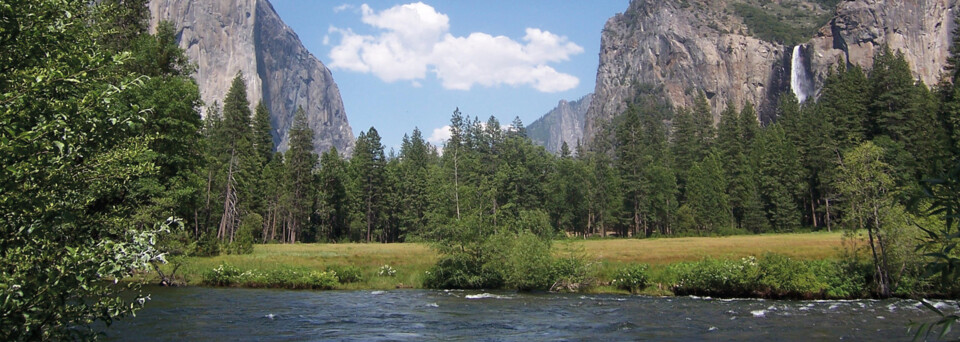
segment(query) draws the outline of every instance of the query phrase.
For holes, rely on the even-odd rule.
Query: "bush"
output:
[[[426,272],[423,281],[425,287],[439,289],[471,289],[498,288],[502,286],[503,282],[499,274],[491,272],[487,269],[484,269],[481,261],[473,256],[466,253],[457,253],[442,256],[434,266]]]
[[[827,286],[812,270],[805,262],[792,259],[783,255],[775,254],[765,254],[759,263],[759,271],[756,289],[761,297],[776,298],[797,298],[822,297],[822,293],[826,291]]]
[[[632,293],[636,293],[644,289],[647,285],[649,280],[648,271],[648,266],[645,264],[636,264],[620,268],[615,274],[611,284],[617,288],[629,291]]]
[[[783,255],[775,254],[767,254],[760,258],[749,257],[738,260],[729,260],[708,258],[695,262],[674,264],[667,268],[667,279],[673,283],[673,292],[678,295],[695,295],[729,297],[796,298],[802,299],[821,298],[862,298],[869,283],[871,272],[868,264],[818,260],[805,261],[792,259]]]
[[[361,282],[363,279],[360,267],[349,265],[334,265],[327,267],[327,272],[332,272],[336,275],[338,279],[340,284],[354,283]]]
[[[256,288],[316,289],[333,289],[338,283],[336,272],[310,270],[306,269],[286,268],[264,272],[253,270],[243,271],[227,264],[222,264],[208,272],[204,273],[202,283],[211,286],[236,286]]]
[[[550,291],[557,292],[574,292],[583,291],[592,286],[594,282],[589,275],[590,271],[589,266],[585,261],[583,257],[573,256],[555,258],[552,267],[552,275],[553,283],[550,288]]]
[[[193,251],[192,255],[201,257],[216,256],[220,254],[220,246],[218,241],[213,233],[208,232],[203,234],[198,240]]]
[[[509,288],[523,291],[534,290],[547,290],[554,284],[553,265],[550,242],[529,231],[522,231],[518,233],[500,233],[495,235],[487,241],[485,248],[490,256],[483,266],[490,273],[498,273],[504,282],[504,286]]]

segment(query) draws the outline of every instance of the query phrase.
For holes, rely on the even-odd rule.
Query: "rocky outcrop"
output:
[[[306,112],[309,124],[315,133],[314,147],[318,154],[334,146],[346,153],[352,150],[354,138],[345,113],[338,89],[329,70],[303,46],[298,37],[279,17],[267,0],[151,0],[150,7],[154,28],[160,20],[170,20],[177,28],[177,37],[181,46],[198,68],[195,76],[205,103],[221,102],[238,70],[244,74],[248,88],[248,98],[253,106],[261,99],[270,111],[274,140],[279,151],[286,151],[289,131],[296,109],[302,106]]]
[[[817,36],[807,44],[811,49],[811,65],[817,84],[821,84],[828,70],[841,59],[860,65],[869,70],[872,66],[874,53],[881,48],[882,44],[888,44],[893,51],[900,50],[913,69],[914,75],[928,85],[933,85],[937,83],[948,56],[957,13],[958,0],[898,0],[892,1],[860,0],[843,2],[838,6],[837,14],[831,22],[820,30]]]
[[[772,121],[779,94],[791,90],[790,83],[793,47],[756,38],[732,8],[733,3],[748,3],[748,0],[691,1],[685,0],[632,0],[627,10],[609,19],[603,31],[594,100],[587,114],[585,135],[589,142],[600,121],[608,120],[623,112],[629,99],[643,87],[658,89],[676,106],[689,106],[698,92],[705,92],[717,118],[728,100],[738,107],[749,101],[756,105],[761,121]],[[840,2],[834,15],[799,51],[804,54],[799,65],[808,69],[813,89],[814,97],[829,68],[842,56],[869,69],[876,50],[884,43],[906,55],[916,76],[928,84],[934,84],[943,67],[948,51],[958,0],[856,0]],[[791,1],[801,7],[819,6],[811,1]],[[791,0],[782,0],[773,3],[785,3]]]
[[[562,99],[555,108],[535,121],[526,128],[528,136],[536,143],[543,146],[552,153],[558,153],[564,141],[572,151],[577,143],[582,141],[585,125],[586,113],[592,102],[593,94],[589,94],[579,99],[571,102]]]

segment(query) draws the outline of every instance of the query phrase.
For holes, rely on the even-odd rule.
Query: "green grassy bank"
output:
[[[296,286],[297,281],[280,281],[284,278],[302,276],[309,282],[309,274],[333,270],[343,275],[349,272],[350,281],[316,288],[362,289],[423,288],[423,275],[436,263],[438,256],[428,244],[416,243],[388,244],[352,244],[278,244],[256,245],[252,254],[194,258],[187,258],[177,272],[177,276],[190,285],[203,285],[204,280],[213,277],[212,270],[224,265],[239,273],[248,272],[260,274],[253,281],[221,283],[228,286],[312,288],[308,286]],[[561,240],[554,242],[555,253],[579,255],[589,263],[595,275],[596,285],[589,291],[600,292],[625,292],[611,283],[620,269],[633,264],[649,264],[649,281],[643,293],[669,295],[672,291],[664,284],[671,280],[670,266],[710,258],[725,260],[739,260],[746,257],[775,253],[799,260],[833,259],[839,255],[842,241],[841,233],[806,233],[802,234],[777,234],[744,236],[641,239]],[[385,265],[396,272],[392,275],[380,273]]]

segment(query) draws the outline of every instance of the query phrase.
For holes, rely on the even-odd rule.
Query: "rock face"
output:
[[[354,138],[345,113],[338,89],[329,70],[303,46],[298,37],[280,18],[267,0],[151,0],[150,5],[153,28],[161,20],[172,21],[177,28],[177,37],[181,46],[198,68],[195,77],[199,85],[203,100],[208,104],[222,101],[238,71],[243,73],[248,87],[248,98],[253,106],[261,99],[270,111],[275,144],[280,152],[287,149],[289,130],[298,107],[304,107],[309,124],[315,133],[314,147],[317,154],[336,146],[340,152],[349,153],[353,146]]]
[[[830,66],[835,65],[841,57],[851,63],[860,65],[868,70],[872,67],[874,54],[886,42],[894,51],[900,50],[911,65],[915,76],[930,86],[936,84],[948,57],[952,34],[955,27],[954,19],[957,14],[958,0],[910,0],[876,1],[861,0],[843,2],[839,5],[836,16],[807,45],[811,47],[811,66],[818,84],[822,83]]]
[[[773,120],[779,94],[791,90],[791,69],[794,47],[758,39],[730,7],[734,4],[750,2],[746,0],[691,1],[685,0],[632,0],[627,10],[608,19],[602,34],[600,57],[594,99],[586,117],[586,140],[591,139],[600,121],[610,119],[624,111],[626,102],[642,88],[657,88],[676,106],[690,106],[695,95],[702,90],[714,109],[715,120],[728,101],[739,107],[749,100],[757,106],[759,118],[765,122]],[[958,0],[854,0],[841,2],[828,22],[797,51],[803,53],[801,66],[807,69],[815,96],[829,68],[842,56],[869,69],[875,52],[884,42],[906,54],[916,76],[928,84],[934,84],[944,65],[948,51]],[[797,6],[815,6],[812,1],[792,0]],[[791,0],[781,0],[773,3],[787,3]]]
[[[564,141],[572,151],[576,144],[582,140],[584,132],[586,113],[592,102],[593,94],[589,94],[577,100],[570,102],[562,99],[555,108],[531,124],[526,128],[528,136],[536,143],[543,146],[552,153],[558,153]]]

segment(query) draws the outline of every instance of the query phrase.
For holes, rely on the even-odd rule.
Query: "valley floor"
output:
[[[437,260],[438,256],[428,243],[375,244],[345,243],[341,244],[274,244],[256,245],[252,254],[196,258],[188,258],[177,272],[177,278],[183,277],[189,285],[199,285],[205,273],[224,263],[242,270],[254,270],[266,272],[292,268],[322,271],[335,266],[354,266],[359,268],[362,281],[338,285],[335,289],[371,289],[422,288],[422,276]],[[651,264],[651,272],[671,263],[700,260],[706,257],[732,259],[776,253],[803,260],[836,258],[840,253],[843,242],[842,233],[826,233],[773,234],[718,237],[695,237],[640,239],[557,240],[554,244],[556,253],[566,255],[571,253],[581,256],[598,267],[597,276],[601,284],[608,283],[613,272],[624,265],[635,263]],[[379,270],[386,265],[396,270],[395,276],[379,276]],[[594,291],[605,292],[618,292],[612,287],[600,286]],[[653,290],[652,294],[668,294]]]

